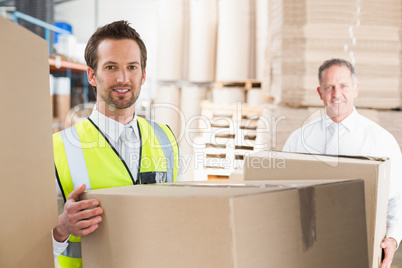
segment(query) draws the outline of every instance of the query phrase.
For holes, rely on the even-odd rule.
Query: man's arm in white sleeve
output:
[[[61,242],[56,241],[53,234],[53,229],[52,231],[53,249],[54,258],[57,258],[60,254],[64,252],[68,245],[68,237],[65,241]],[[64,201],[62,195],[61,190],[57,181],[56,179],[56,187],[58,203],[58,208],[63,207],[64,203]],[[61,208],[61,213],[59,208],[59,213],[60,215],[63,211]]]
[[[60,254],[64,252],[68,246],[68,238],[63,242],[59,242],[55,240],[53,234],[53,229],[52,231],[53,249],[54,258],[57,258]]]

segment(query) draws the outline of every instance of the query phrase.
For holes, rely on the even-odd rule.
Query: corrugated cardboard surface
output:
[[[244,167],[244,179],[247,180],[287,180],[291,179],[295,180],[299,179],[303,180],[308,179],[363,179],[365,183],[365,192],[369,253],[371,261],[371,267],[378,267],[381,260],[381,251],[380,244],[386,233],[386,218],[389,188],[389,160],[386,158],[379,158],[375,159],[371,158],[354,157],[335,157],[320,155],[313,155],[293,153],[267,151],[265,152],[259,152],[246,157]]]
[[[341,180],[331,181],[259,181],[245,182],[235,185],[229,182],[198,183],[190,182],[160,185],[144,185],[113,188],[89,191],[81,197],[85,199],[97,198],[104,210],[103,220],[98,230],[82,239],[83,266],[87,268],[98,267],[215,267],[219,268],[298,267],[368,267],[368,260],[363,181],[359,180],[347,181]]]
[[[0,98],[2,102],[0,106],[1,125],[0,138],[0,176],[1,182],[0,201],[0,267],[14,268],[31,267],[38,267],[45,268],[54,266],[51,235],[51,230],[57,225],[57,205],[52,146],[52,139],[49,80],[49,71],[47,49],[47,43],[39,37],[14,23],[0,17],[0,30],[2,37],[0,41]]]
[[[400,75],[401,69],[400,53],[401,49],[400,35],[402,15],[402,3],[397,1],[384,6],[380,0],[366,1],[351,1],[347,4],[343,3],[335,3],[321,0],[311,1],[304,0],[300,1],[269,0],[269,27],[268,32],[269,48],[267,53],[266,68],[270,70],[269,84],[265,84],[263,90],[278,102],[294,106],[321,106],[321,102],[316,93],[318,82],[317,74],[319,66],[326,60],[332,58],[343,58],[354,64],[360,84],[359,96],[355,103],[357,107],[374,108],[396,108],[401,107],[400,91],[401,85]]]

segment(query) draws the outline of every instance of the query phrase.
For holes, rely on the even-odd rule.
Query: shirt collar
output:
[[[135,113],[134,116],[132,120],[126,125],[124,125],[117,121],[113,119],[106,116],[97,110],[97,109],[96,105],[94,109],[93,109],[92,113],[89,117],[98,127],[101,132],[102,132],[110,139],[114,142],[117,143],[121,134],[123,131],[124,127],[130,125],[133,129],[136,138],[138,138],[138,135],[137,118]]]
[[[341,122],[341,123],[350,133],[354,129],[358,122],[358,113],[355,108],[354,106],[351,114],[342,121]]]
[[[358,121],[358,117],[359,115],[354,106],[353,109],[352,113],[348,116],[342,121],[339,124],[345,127],[345,129],[349,131],[350,133],[354,129]],[[335,123],[327,114],[325,111],[324,121],[323,119],[324,127],[326,127],[330,125],[330,124]]]

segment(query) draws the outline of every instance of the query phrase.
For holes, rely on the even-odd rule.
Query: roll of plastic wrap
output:
[[[194,145],[196,139],[200,134],[199,123],[201,111],[201,101],[205,99],[206,95],[207,88],[195,86],[188,86],[182,87],[181,92],[181,111],[184,116],[184,120],[182,122],[182,128],[183,137],[179,141],[183,170],[183,180],[191,180],[196,179],[194,171],[195,168]]]
[[[158,88],[157,98],[154,102],[153,107],[151,111],[151,118],[153,115],[153,120],[159,123],[167,124],[171,128],[177,139],[180,135],[180,127],[182,120],[182,114],[180,108],[180,88],[173,86],[162,86]]]
[[[184,7],[184,0],[165,0],[158,2],[158,27],[157,65],[158,63],[157,76],[158,80],[167,81],[177,81],[182,79],[183,43]]]
[[[246,0],[220,0],[218,8],[218,27],[217,50],[217,60],[216,81],[236,81],[249,79],[249,59],[250,11],[250,1]]]
[[[181,93],[181,109],[184,114],[185,114],[186,120],[187,122],[190,117],[200,115],[201,111],[201,101],[205,99],[207,88],[193,85],[191,86],[186,86],[182,88]]]
[[[182,125],[182,130],[184,127],[184,138],[180,142],[180,146],[181,150],[184,154],[193,155],[193,144],[195,137],[200,134],[199,127],[199,123],[201,111],[201,101],[205,99],[205,93],[207,90],[207,88],[195,86],[187,86],[182,88],[181,93],[181,110],[184,115],[185,121]]]
[[[265,107],[264,107],[263,111],[258,121],[257,126],[257,131],[255,143],[255,148],[254,146],[255,151],[267,150],[271,148],[272,144],[272,136],[277,134],[271,132],[272,126],[271,128],[272,122],[272,112],[271,107],[267,106]]]
[[[247,96],[247,102],[249,106],[257,106],[262,104],[262,93],[261,89],[249,89],[246,94]]]
[[[212,91],[212,101],[216,104],[231,104],[239,102],[245,102],[245,89],[243,88],[232,87],[228,87],[226,88],[214,88]]]
[[[255,58],[255,65],[256,63],[255,70],[256,70],[255,74],[255,78],[262,81],[265,75],[265,67],[267,64],[267,57],[266,57],[268,38],[268,27],[269,23],[268,0],[256,0],[256,6],[255,10],[256,14],[256,34],[255,45],[256,49]]]
[[[205,0],[201,1],[197,0],[190,0],[189,3],[190,10],[189,23],[189,35],[188,80],[192,82],[210,82],[214,81],[215,69],[216,42],[217,24],[217,0]]]

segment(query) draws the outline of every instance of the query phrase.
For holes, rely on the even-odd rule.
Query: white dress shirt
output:
[[[293,152],[323,154],[326,152],[327,138],[327,129],[330,124],[337,124],[339,139],[338,149],[339,155],[367,156],[378,157],[389,157],[391,161],[390,184],[387,224],[387,237],[392,237],[397,241],[398,245],[402,238],[402,157],[400,148],[394,137],[386,130],[374,122],[360,115],[354,107],[353,112],[348,117],[338,124],[334,122],[326,115],[298,129],[291,134],[285,144],[283,151],[288,152]]]
[[[133,120],[126,125],[124,125],[113,119],[106,116],[98,111],[95,107],[92,113],[89,117],[99,129],[106,137],[111,145],[121,156],[121,142],[120,137],[123,131],[124,127],[130,125],[133,129],[129,142],[130,156],[129,160],[125,159],[125,161],[130,168],[133,178],[136,180],[138,173],[139,159],[140,145],[139,130],[137,124],[137,118],[135,114]],[[63,242],[58,242],[53,238],[53,250],[55,258],[59,256],[68,246],[68,239]],[[183,166],[181,161],[179,161],[179,166],[176,180],[179,181],[182,179],[183,170]],[[61,196],[61,191],[58,183],[56,183],[58,196]]]

